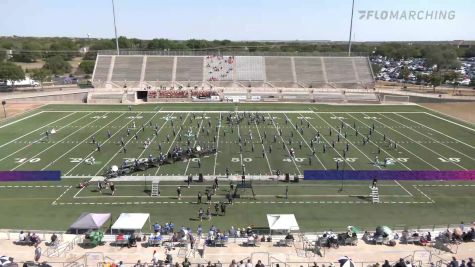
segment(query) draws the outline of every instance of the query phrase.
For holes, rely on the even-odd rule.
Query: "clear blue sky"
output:
[[[253,40],[324,40],[343,41],[348,39],[351,8],[351,0],[161,0],[115,0],[118,32],[120,35],[145,39],[159,38],[180,39],[200,38],[207,39]],[[442,40],[453,40],[458,39],[475,40],[475,0],[355,0],[354,37],[355,41]],[[53,36],[86,37],[88,33],[93,37],[102,38],[113,38],[113,29],[111,0],[0,0],[0,36]],[[450,20],[397,21],[365,20],[360,20],[358,10],[408,10],[454,10],[456,19]]]

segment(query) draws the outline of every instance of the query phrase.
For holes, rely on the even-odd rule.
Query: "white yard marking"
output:
[[[45,111],[41,111],[39,112],[38,112],[28,116],[22,118],[0,126],[0,130],[1,129],[10,125],[17,123],[26,119],[28,119],[32,117],[40,114],[44,112]],[[64,114],[64,111],[60,111],[63,112]]]
[[[45,125],[41,127],[31,131],[19,137],[4,144],[0,145],[0,148],[5,146],[22,138],[31,134],[48,126],[64,119],[76,113],[71,113],[66,116],[59,118],[59,119]]]
[[[329,148],[333,149],[337,154],[340,158],[344,158],[343,157],[336,148],[332,148],[331,143],[325,138],[323,134],[320,134],[320,136],[329,146]],[[319,132],[317,128],[311,123],[307,120],[306,120],[309,124],[315,131],[315,132]],[[355,169],[349,162],[345,161],[346,162],[345,164],[349,166],[352,170],[356,170]],[[315,111],[314,114],[320,117]],[[326,123],[329,125],[328,122],[324,121]]]
[[[8,158],[13,155],[25,149],[30,147],[31,144],[29,142],[25,147],[21,148],[1,159],[0,160],[1,161],[2,161],[7,158]],[[68,126],[83,118],[87,116],[88,114],[85,115],[71,122],[64,126],[60,127],[57,131],[59,131]],[[34,143],[36,143],[42,140],[43,138],[40,139],[33,142]]]
[[[285,152],[288,156],[290,150],[289,149],[284,140],[282,136],[281,136],[275,123],[275,121],[271,116],[269,112],[268,114],[271,119],[273,125],[275,129],[277,135],[281,137],[280,138],[282,141],[286,150]],[[299,174],[300,176],[301,174],[301,172],[297,164],[296,163],[294,158],[292,157],[291,159],[295,166]]]
[[[430,200],[431,203],[435,203],[436,202],[432,199],[430,197],[417,187],[417,185],[413,185],[414,188],[423,195],[429,200]]]
[[[82,127],[79,128],[68,135],[59,141],[58,143],[54,143],[54,144],[46,148],[40,152],[30,158],[36,158],[40,155],[59,144],[63,141],[67,139],[71,136],[80,131],[85,127],[97,121],[97,119],[96,119],[94,120],[93,120]],[[18,168],[28,161],[25,161],[15,167],[16,168],[14,168],[10,170],[12,171]],[[82,118],[85,116],[81,117]]]
[[[439,153],[424,145],[421,146],[425,147],[428,151],[429,150],[435,154],[436,154],[441,157],[445,159],[448,157],[443,156]],[[413,129],[409,127],[406,127],[409,129],[415,132],[432,140],[434,140],[434,139]],[[405,126],[405,125],[396,120],[393,119],[384,115],[381,115],[384,117],[398,124]],[[468,170],[466,168],[456,163],[457,162],[450,161],[450,162],[464,170]],[[401,115],[395,114],[399,116]],[[444,145],[446,146],[447,145],[443,144]]]
[[[272,170],[267,154],[267,152],[264,145],[262,142],[262,141],[260,142],[261,144],[263,152],[264,150],[264,155],[266,159],[269,170],[269,174],[270,172],[272,175]],[[255,126],[257,130],[257,132],[259,136],[259,140],[262,140],[262,139],[259,128],[256,121],[254,121]]]
[[[299,130],[295,130],[299,135],[304,142],[307,146],[309,149],[311,153],[312,151],[312,149],[300,132]],[[286,119],[289,121],[293,128],[294,129],[295,129],[295,125],[294,125],[289,117],[285,114]],[[321,164],[325,171],[326,170],[327,170],[326,166],[323,164],[319,157],[317,157],[318,162]]]
[[[398,185],[412,197],[414,195],[404,187],[396,180],[393,181]]]
[[[106,167],[107,169],[108,164],[122,151],[122,147],[117,150],[117,151],[107,162],[103,164],[103,167],[98,170],[93,176],[98,176],[101,171],[103,171]],[[144,123],[144,125],[149,123],[155,116],[159,114],[158,112],[154,112],[156,113],[148,120]],[[124,146],[126,146],[130,141],[134,139],[134,135],[133,134],[129,140],[128,139]]]
[[[194,142],[193,145],[193,147],[196,147],[197,142],[200,134],[201,133],[201,129],[203,125],[204,121],[204,116],[205,118],[206,114],[204,114],[200,117],[202,117],[201,122],[199,126],[197,131],[198,131]],[[191,158],[189,158],[186,166],[185,171],[183,175],[187,175],[188,173],[188,169],[191,162],[192,161]]]
[[[368,141],[377,147],[379,147],[381,150],[382,151],[388,155],[392,157],[391,158],[395,159],[398,158],[392,155],[392,154],[388,152],[384,149],[379,146],[370,138],[368,138]],[[412,169],[408,167],[404,164],[405,163],[399,162],[403,167],[410,171]],[[351,129],[356,130],[349,124],[345,122],[344,122],[346,126],[350,127]],[[370,126],[367,124],[357,119],[356,120],[358,121],[368,127]],[[377,167],[380,169],[381,169],[381,165],[380,167],[378,163]],[[349,114],[347,115],[351,116],[353,119],[354,117]],[[364,155],[368,158],[368,155],[367,157],[365,153]],[[376,129],[375,132],[377,132]],[[371,159],[370,160],[371,162]]]
[[[173,145],[176,140],[176,139],[180,134],[183,127],[183,126],[187,120],[187,119],[190,114],[191,113],[185,113],[187,114],[183,121],[179,130],[177,134],[176,134],[169,147],[165,154],[165,155],[169,155],[168,154],[172,148]],[[154,174],[154,176],[157,176],[157,174],[163,165],[160,165],[157,169]]]
[[[400,143],[402,142],[397,142],[399,147],[403,149],[409,153],[422,161],[436,170],[440,170],[437,167],[428,162],[418,155],[407,149]],[[415,141],[411,139],[404,134],[388,126],[379,120],[377,122],[382,125],[386,127],[386,128],[390,128],[392,131],[396,132],[402,136],[412,141]],[[353,118],[359,121],[358,119],[351,115],[349,115]],[[381,135],[382,135],[379,131],[375,130],[375,132],[380,134]],[[414,142],[415,143],[422,146],[420,143]],[[364,124],[367,126],[369,125]]]
[[[217,159],[218,155],[219,141],[219,136],[220,130],[222,127],[222,113],[220,113],[219,116],[219,124],[217,135],[216,146],[216,150],[214,162],[213,172],[213,176],[217,175],[216,174]]]
[[[67,186],[67,188],[62,194],[61,193],[59,197],[55,199],[52,203],[52,205],[57,205],[57,200],[58,202],[60,198],[64,196],[62,195],[64,195],[73,187],[71,186]]]
[[[108,123],[95,132],[84,139],[80,142],[64,153],[58,158],[43,168],[41,169],[43,170],[53,164],[66,155],[80,145],[91,138],[93,136],[106,127],[124,115],[125,114],[122,114],[120,115]],[[86,159],[90,157],[93,153],[94,152],[92,152],[87,155],[87,156],[82,158],[82,160],[79,160],[77,164],[64,175],[67,175],[73,170]],[[107,143],[110,139],[110,138],[106,140],[105,140],[103,144]],[[111,138],[118,132],[117,130],[112,136]]]
[[[425,125],[413,120],[406,117],[400,115],[396,113],[393,113],[405,119],[415,123],[426,128],[438,133],[447,137],[458,142],[467,146],[473,149],[475,149],[475,147],[474,147],[459,140],[455,138],[445,134],[439,131]],[[453,148],[442,143],[441,144],[443,145],[454,151],[455,151],[473,160],[475,159],[457,150],[453,149]],[[434,140],[433,138],[429,137],[430,139]],[[442,119],[441,117],[440,119]]]
[[[461,124],[455,122],[441,117],[434,114],[427,112],[423,112],[426,114],[437,118],[441,120],[443,120],[458,126],[475,132],[475,129],[471,128]],[[444,115],[452,117],[451,115],[444,114]],[[459,120],[461,119],[457,118],[453,117],[454,118]],[[435,111],[439,113],[441,112]],[[399,112],[397,113],[401,113],[403,112]],[[474,148],[473,146],[470,147]],[[423,108],[428,108],[426,107],[425,107]]]

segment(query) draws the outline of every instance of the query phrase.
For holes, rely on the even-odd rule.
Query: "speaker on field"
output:
[[[289,173],[286,173],[285,176],[285,182],[290,182],[290,177]]]
[[[199,182],[203,182],[204,181],[203,174],[201,173],[199,173],[198,180]]]

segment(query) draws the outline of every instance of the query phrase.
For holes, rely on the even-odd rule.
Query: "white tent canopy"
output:
[[[149,218],[150,214],[146,213],[121,213],[119,217],[115,222],[111,228],[111,230],[141,230]]]
[[[298,231],[299,227],[294,214],[267,214],[268,225],[269,225],[270,230],[281,230]]]
[[[70,229],[98,229],[111,217],[111,213],[86,213],[86,212],[81,214],[79,218],[70,226]]]

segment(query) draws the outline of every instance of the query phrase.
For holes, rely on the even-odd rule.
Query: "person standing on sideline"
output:
[[[178,185],[177,190],[178,200],[181,200],[181,187],[179,186]]]
[[[286,186],[285,194],[285,198],[288,199],[288,186]]]
[[[39,262],[40,259],[42,254],[41,246],[40,248],[39,244],[35,244],[34,256],[34,260],[35,262]]]
[[[111,182],[109,185],[111,191],[111,195],[114,195],[116,190],[116,188],[114,184],[114,183]]]
[[[198,192],[197,199],[197,204],[201,204],[202,202],[202,193],[200,192]]]

